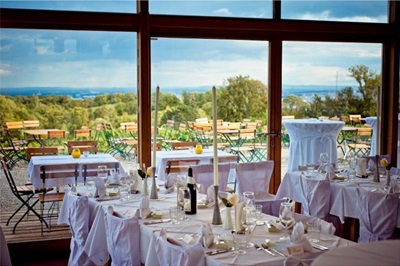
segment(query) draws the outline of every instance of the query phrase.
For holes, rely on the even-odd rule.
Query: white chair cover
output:
[[[383,240],[390,238],[395,230],[397,221],[398,202],[398,195],[394,193],[374,192],[359,186],[356,191],[357,197],[357,208],[359,212],[360,230],[360,235],[358,241],[359,243]]]
[[[180,245],[172,244],[168,239],[165,230],[162,230],[156,241],[155,247],[158,260],[161,266],[169,266],[173,265],[186,266],[202,266],[206,264],[205,257],[205,251],[201,243],[197,242],[192,245]]]
[[[9,252],[7,243],[3,232],[1,226],[0,229],[0,265],[6,266],[10,266],[12,265]]]
[[[105,215],[105,220],[107,239],[107,245],[112,261],[112,266],[120,266],[141,265],[140,246],[140,225],[138,219],[134,217],[124,218],[115,213],[112,206],[109,206],[107,211]]]
[[[369,161],[372,160],[373,160],[376,165],[377,163],[380,171],[382,171],[386,169],[384,168],[380,165],[380,160],[384,158],[386,158],[389,163],[391,163],[391,158],[390,154],[385,154],[387,155],[379,155],[378,157],[378,161],[376,161],[376,156],[368,156],[362,157],[367,159],[367,169],[368,169],[370,164]]]
[[[326,179],[320,179],[313,177],[307,177],[301,174],[300,179],[300,188],[302,192],[301,194],[303,198],[302,203],[303,214],[319,218],[324,220],[326,219],[330,209],[330,193],[329,195],[330,187],[330,181]]]
[[[70,248],[71,251],[68,264],[72,266],[79,265],[93,265],[93,263],[86,254],[84,250],[85,243],[89,233],[89,215],[88,198],[85,196],[78,196],[71,192],[68,192],[69,196],[67,204],[68,204],[68,221],[72,234]]]
[[[321,233],[328,234],[334,234],[336,230],[335,226],[333,224],[323,220],[316,217],[309,216],[296,213],[294,213],[294,218],[296,222],[300,222],[300,220],[303,224],[307,224],[316,220],[318,220],[320,221],[321,229]]]
[[[213,179],[214,174],[213,170],[214,168],[213,164],[202,164],[198,165],[192,166],[193,172],[193,177],[197,183],[202,185],[205,191],[200,191],[204,194],[208,187],[214,184],[214,177]],[[221,191],[225,191],[227,187],[229,174],[230,172],[230,163],[222,163],[218,164],[218,172],[219,190]]]
[[[269,193],[269,186],[272,173],[274,166],[274,161],[270,161],[266,161],[243,163],[238,163],[236,166],[237,192],[240,196],[246,191],[250,191],[254,192],[255,196],[256,203],[263,205],[263,213],[279,216],[279,211],[280,203],[284,201],[283,199],[276,199],[275,195]]]

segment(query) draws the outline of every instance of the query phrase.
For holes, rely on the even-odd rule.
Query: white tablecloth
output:
[[[312,266],[333,265],[382,265],[400,265],[400,240],[387,240],[385,241],[380,241],[350,246],[345,248],[334,249],[330,251],[326,252],[317,258],[312,264]]]
[[[377,121],[377,117],[367,117],[366,119],[366,123],[370,125],[372,127],[373,131],[371,143],[370,156],[376,155],[376,151],[377,151],[376,147],[376,143]],[[400,164],[400,115],[399,117],[398,127],[399,129],[398,134],[398,138],[397,161],[397,165],[399,168]]]
[[[30,180],[35,188],[43,188],[43,183],[40,177],[40,166],[45,165],[59,165],[71,163],[75,163],[79,164],[78,179],[79,182],[83,182],[83,174],[82,176],[83,169],[82,164],[99,163],[119,163],[119,161],[110,154],[91,154],[86,157],[82,155],[80,158],[74,159],[71,155],[49,156],[36,156],[32,157],[29,163],[27,170]],[[61,179],[60,178],[56,179],[46,179],[46,187],[58,186],[62,185],[71,184],[75,182],[74,178]],[[127,174],[121,164],[119,164],[119,170],[121,175],[125,175]]]
[[[213,158],[213,149],[203,149],[203,154],[197,154],[189,150],[183,150],[161,151],[157,151],[156,156],[156,171],[158,180],[165,180],[165,170],[167,161],[173,159],[192,159],[199,158],[201,164],[205,164],[210,163],[210,159]],[[222,157],[233,156],[230,153],[218,150],[218,157]]]
[[[356,191],[357,185],[374,188],[384,187],[385,181],[383,179],[381,183],[376,183],[369,179],[356,178],[356,183],[348,182],[330,182],[330,192],[321,192],[318,194],[322,197],[330,196],[330,214],[335,215],[344,223],[346,217],[354,218],[358,219]],[[287,197],[297,202],[304,204],[303,199],[304,198],[301,194],[300,183],[300,176],[302,172],[297,171],[295,172],[290,172],[285,175],[281,183],[276,195],[277,198]],[[399,206],[397,222],[397,227],[400,228],[400,205]],[[400,197],[398,202],[400,203]]]
[[[112,205],[115,211],[124,216],[132,216],[139,207],[141,201],[142,195],[137,194],[129,201],[112,200],[96,202],[93,198],[89,200],[93,204],[89,204],[91,216],[90,221],[91,228],[86,242],[85,249],[86,253],[92,258],[94,263],[99,264],[105,264],[103,262],[108,260],[107,245],[104,217],[105,212],[108,206]],[[181,222],[179,225],[174,225],[168,222],[150,225],[144,225],[142,222],[147,221],[152,221],[152,219],[141,219],[141,262],[146,265],[159,265],[155,249],[155,243],[161,229],[165,227],[167,234],[177,238],[182,237],[186,234],[192,235],[198,233],[203,223],[210,223],[212,219],[213,208],[199,209],[196,215],[188,215],[189,220]],[[280,256],[272,257],[265,252],[250,247],[245,255],[237,255],[232,252],[211,256],[206,256],[206,265],[283,265],[285,258]],[[164,214],[170,206],[176,205],[176,193],[166,194],[167,195],[159,194],[159,200],[150,200],[152,210],[161,210]],[[251,238],[252,242],[260,244],[267,238],[272,241],[276,241],[283,236],[283,232],[273,233],[268,233],[265,226],[257,226],[253,232]],[[324,235],[325,242],[320,243],[332,248],[346,245],[347,241],[332,235]],[[61,208],[58,224],[68,223],[68,210],[65,208]],[[224,230],[221,225],[212,225],[213,234],[230,234],[230,230]],[[263,220],[275,220],[278,218],[264,214]],[[226,213],[221,206],[221,216],[224,220],[224,213]],[[63,201],[68,201],[68,194],[67,192]],[[314,250],[313,252],[317,253],[321,251]],[[213,245],[210,250],[215,248]],[[66,203],[61,206],[67,206]]]
[[[289,134],[290,140],[288,172],[296,171],[298,169],[298,165],[305,165],[308,163],[312,163],[317,164],[319,159],[320,153],[328,153],[331,163],[335,163],[337,166],[337,137],[345,123],[341,121],[297,120],[286,120],[282,122]]]

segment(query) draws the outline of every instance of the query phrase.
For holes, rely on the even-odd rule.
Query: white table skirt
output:
[[[331,182],[329,194],[325,192],[325,196],[330,196],[330,214],[335,215],[344,223],[346,217],[354,218],[358,219],[356,192],[357,183],[363,186],[372,186],[377,188],[384,186],[385,180],[378,184],[369,179],[365,179],[357,178],[356,183],[344,182]],[[277,198],[287,197],[297,202],[304,204],[300,188],[300,178],[301,172],[298,171],[294,172],[288,172],[284,177],[277,192],[276,197]],[[400,228],[400,197],[399,202],[397,223],[397,227]]]
[[[165,172],[166,164],[168,160],[177,159],[194,159],[199,158],[201,164],[205,164],[210,163],[210,159],[213,158],[213,149],[203,149],[202,154],[197,154],[189,150],[183,150],[161,151],[157,151],[156,156],[156,171],[158,180],[165,180]],[[218,157],[221,158],[226,157],[230,157],[233,155],[224,151],[218,150]],[[230,174],[230,181],[232,179]]]
[[[40,177],[40,167],[43,165],[59,165],[71,163],[76,163],[79,165],[78,174],[78,181],[83,183],[83,169],[82,165],[89,163],[119,163],[119,161],[110,154],[91,154],[86,157],[82,155],[80,158],[74,159],[71,155],[49,156],[36,156],[32,157],[29,163],[27,170],[30,180],[35,188],[43,188],[43,183]],[[62,185],[71,184],[75,182],[75,177],[70,178],[46,179],[46,187],[58,186]],[[119,170],[121,175],[127,175],[127,174],[121,164],[119,164]]]
[[[373,130],[371,142],[370,154],[371,156],[376,155],[377,150],[376,146],[376,141],[377,123],[377,117],[367,117],[365,122],[371,126]],[[399,168],[400,164],[400,117],[399,115],[398,130],[399,128],[398,135],[398,141],[397,148],[398,146],[397,153],[397,165]]]
[[[297,120],[286,120],[282,122],[289,134],[290,140],[288,172],[296,171],[298,169],[298,165],[305,165],[308,163],[312,163],[317,164],[319,159],[320,153],[328,153],[331,163],[335,163],[337,166],[337,137],[345,123],[341,121]]]
[[[350,246],[350,247],[334,249],[324,253],[315,260],[312,264],[312,266],[335,265],[382,265],[400,265],[400,240],[386,240]]]
[[[109,258],[107,250],[107,239],[104,218],[105,212],[108,206],[112,205],[115,211],[124,216],[132,216],[140,206],[142,195],[136,194],[133,199],[123,202],[119,200],[99,201],[92,199],[89,200],[90,223],[91,226],[85,247],[85,251],[96,265],[103,265]],[[182,222],[178,225],[174,225],[170,223],[165,223],[149,225],[144,225],[142,221],[151,221],[152,219],[141,220],[141,260],[144,265],[159,265],[158,259],[155,250],[155,245],[156,239],[159,235],[161,228],[165,228],[168,234],[176,238],[181,237],[186,234],[194,234],[198,232],[203,223],[211,223],[212,219],[213,208],[199,209],[196,215],[188,215],[189,220]],[[280,256],[273,257],[265,253],[254,248],[249,248],[247,254],[238,256],[232,252],[211,256],[206,256],[206,265],[283,265],[285,258]],[[167,195],[159,194],[159,200],[150,200],[151,208],[161,210],[165,213],[169,207],[176,204],[176,193],[166,194]],[[251,237],[251,241],[255,243],[261,243],[266,239],[277,240],[283,236],[283,232],[275,233],[268,233],[264,226],[257,226]],[[338,246],[345,246],[347,242],[346,240],[339,241],[338,237],[331,235],[326,235],[325,238],[328,241],[326,245],[332,248]],[[58,222],[60,224],[68,223],[68,210],[63,206],[69,206],[63,203]],[[212,225],[213,234],[230,234],[230,230],[224,230],[221,225]],[[264,214],[263,215],[264,220],[275,220],[278,218]],[[65,194],[64,202],[68,201],[69,192]],[[221,216],[224,220],[224,213],[223,206],[221,206]],[[82,190],[85,187],[78,187],[78,191]],[[206,196],[200,194],[200,198]],[[315,250],[316,253],[320,252]]]

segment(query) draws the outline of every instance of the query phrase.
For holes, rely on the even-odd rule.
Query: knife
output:
[[[326,247],[315,243],[311,242],[311,246],[319,250],[324,251],[328,250],[330,249]]]
[[[233,250],[231,249],[221,249],[219,250],[214,250],[206,252],[207,255],[215,255],[225,253]]]
[[[164,223],[170,222],[170,219],[165,219],[161,220],[149,221],[142,223],[146,225],[151,225],[155,224]]]

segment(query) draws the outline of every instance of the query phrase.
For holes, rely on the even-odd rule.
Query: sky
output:
[[[105,87],[136,87],[136,33],[88,32],[0,29],[0,87],[72,87],[76,88]],[[239,75],[248,76],[267,84],[268,52],[268,42],[250,41],[175,39],[157,38],[152,41],[152,87],[158,86],[171,88],[180,87],[221,86],[226,83],[227,78]],[[379,73],[381,66],[381,44],[283,42],[283,85],[314,85],[349,86],[356,85],[354,80],[349,76],[348,68],[355,65],[366,65],[371,69]],[[353,21],[387,23],[387,1],[290,1],[282,0],[282,18],[301,19],[335,21]],[[180,14],[259,18],[271,18],[272,1],[193,1],[187,0],[178,1],[159,0],[150,3],[150,12],[156,14]],[[134,1],[0,1],[0,7],[121,12],[136,12]]]

